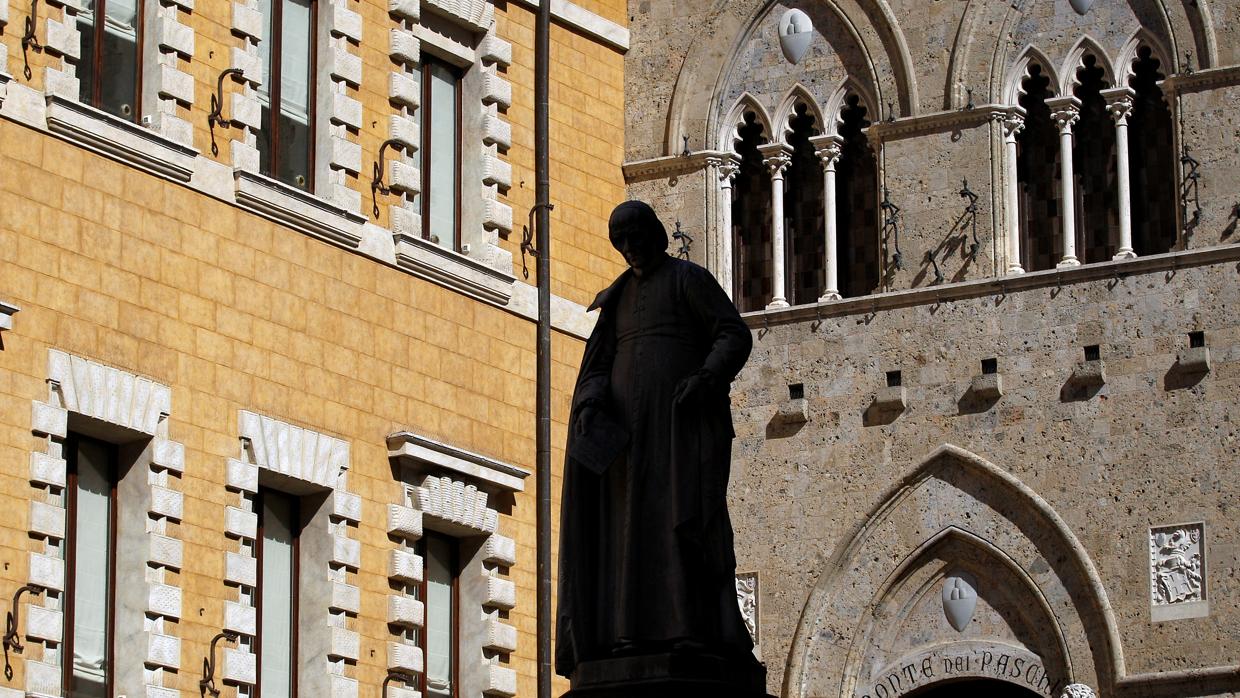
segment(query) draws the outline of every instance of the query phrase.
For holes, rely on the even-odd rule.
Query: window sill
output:
[[[465,256],[418,237],[396,232],[393,237],[397,265],[408,272],[469,296],[483,301],[506,305],[512,297],[515,278],[491,268]]]
[[[364,217],[311,194],[263,175],[245,170],[235,170],[235,193],[237,204],[262,216],[305,233],[351,249],[357,249],[361,240],[361,227],[365,221]]]
[[[390,458],[395,458],[416,469],[439,472],[447,471],[461,475],[478,483],[482,489],[512,492],[522,492],[524,488],[523,480],[531,474],[527,470],[406,431],[391,434],[387,439]]]
[[[175,142],[147,129],[94,108],[58,95],[48,95],[46,117],[48,130],[84,147],[143,170],[180,182],[189,182],[194,172],[194,160],[198,155],[198,151]]]

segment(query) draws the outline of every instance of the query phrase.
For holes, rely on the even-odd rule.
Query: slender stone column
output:
[[[1062,97],[1045,100],[1052,111],[1051,116],[1058,128],[1060,140],[1063,256],[1057,267],[1068,267],[1077,266],[1081,263],[1076,255],[1075,225],[1076,221],[1073,164],[1073,141],[1072,126],[1079,120],[1080,110],[1080,101],[1074,97]]]
[[[1107,111],[1115,122],[1116,128],[1116,140],[1118,207],[1119,230],[1120,234],[1119,249],[1112,259],[1119,260],[1136,258],[1132,242],[1131,196],[1128,137],[1128,119],[1134,104],[1135,91],[1131,88],[1122,87],[1103,91],[1102,95],[1107,100]]]
[[[1012,111],[996,115],[1003,130],[1004,142],[1004,222],[1007,238],[1007,274],[1012,275],[1026,273],[1021,264],[1021,235],[1019,219],[1017,134],[1024,128],[1024,110],[1017,106]]]
[[[791,161],[791,148],[785,144],[777,143],[758,147],[764,162],[771,174],[772,184],[772,281],[773,298],[766,307],[770,309],[787,308],[789,304],[786,297],[785,259],[784,186],[784,172]]]
[[[722,214],[717,248],[718,254],[716,261],[718,266],[716,277],[730,299],[733,297],[733,228],[732,219],[733,197],[733,183],[739,170],[739,165],[734,156],[726,155],[713,161],[718,176],[719,196],[719,204]]]
[[[843,141],[839,136],[826,135],[811,138],[810,142],[815,148],[815,154],[819,157],[824,169],[824,209],[825,231],[825,290],[818,300],[823,302],[843,299],[839,291],[838,270],[839,253],[838,248],[836,185],[836,167],[842,152]]]

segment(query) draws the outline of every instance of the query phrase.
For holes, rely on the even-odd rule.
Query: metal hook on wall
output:
[[[528,216],[528,225],[523,226],[522,235],[522,240],[520,248],[522,255],[522,270],[523,278],[529,279],[529,271],[526,260],[526,255],[537,259],[539,253],[534,244],[534,238],[533,234],[534,226],[534,217],[538,209],[545,204],[536,204],[530,210]],[[547,203],[545,205],[548,211],[554,210],[554,204]]]
[[[18,628],[20,617],[20,608],[19,604],[21,596],[27,592],[34,594],[42,594],[47,590],[43,587],[35,584],[27,584],[17,589],[13,597],[11,606],[6,619],[6,630],[3,640],[3,644],[5,656],[5,666],[4,673],[7,680],[12,680],[13,670],[10,662],[9,653],[10,649],[19,654],[23,652],[24,648],[20,641]]]
[[[681,243],[677,251],[678,258],[683,259],[689,259],[690,249],[693,242],[693,237],[681,229],[681,223],[678,219],[675,223],[675,229],[673,233],[673,239]]]
[[[21,41],[24,64],[23,73],[26,79],[30,80],[33,74],[29,62],[28,51],[42,52],[44,47],[38,40],[36,36],[37,12],[38,0],[31,0],[31,11],[25,20],[24,31]]]
[[[884,236],[892,239],[894,250],[892,257],[892,263],[895,269],[903,270],[902,254],[899,247],[899,224],[900,208],[889,200],[889,188],[883,187],[883,200],[879,206],[883,214],[882,231]]]
[[[402,147],[401,143],[395,139],[388,139],[383,142],[379,148],[377,160],[374,164],[373,169],[373,175],[371,183],[373,214],[376,219],[379,217],[380,210],[377,202],[377,194],[387,195],[391,193],[391,188],[383,184],[382,179],[385,168],[385,151],[389,146],[397,148]]]
[[[226,639],[231,642],[237,642],[239,638],[237,633],[225,630],[217,634],[210,642],[208,656],[203,661],[203,678],[199,681],[200,691],[200,696],[205,696],[208,692],[215,698],[220,695],[220,690],[214,685],[216,664],[215,660],[216,646],[219,640]]]
[[[943,282],[945,278],[937,263],[935,255],[933,251],[928,250],[925,255],[925,259],[933,266],[934,272],[934,283],[938,284]]]
[[[962,224],[968,224],[971,230],[972,242],[969,248],[969,257],[974,259],[980,248],[980,242],[977,236],[977,217],[978,209],[977,202],[979,198],[968,186],[967,177],[963,181],[962,189],[958,192],[961,197],[968,200],[964,215],[968,219],[966,223],[962,218]]]
[[[233,120],[222,116],[223,100],[223,88],[225,79],[232,75],[244,77],[244,71],[239,68],[230,68],[221,72],[217,79],[217,92],[211,96],[211,107],[208,116],[209,129],[211,138],[211,150],[213,155],[218,155],[218,146],[215,140],[214,130],[216,126],[227,129],[239,124]]]

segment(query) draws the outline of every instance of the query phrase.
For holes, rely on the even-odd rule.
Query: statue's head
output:
[[[635,273],[640,274],[645,270],[657,264],[665,258],[669,240],[665,228],[651,207],[643,201],[626,201],[617,206],[613,211],[609,220],[609,237],[612,244],[622,255]]]

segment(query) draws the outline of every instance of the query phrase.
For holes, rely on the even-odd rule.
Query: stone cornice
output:
[[[895,140],[935,132],[967,128],[973,128],[984,125],[991,119],[993,114],[1001,114],[1009,112],[1013,107],[1002,105],[988,104],[972,108],[938,112],[875,123],[867,129],[869,133],[882,140]]]
[[[389,456],[410,465],[437,470],[447,470],[477,482],[481,487],[513,492],[524,491],[524,480],[531,474],[528,470],[408,431],[400,431],[387,436]]]
[[[1168,77],[1160,83],[1167,92],[1173,94],[1198,91],[1215,87],[1235,85],[1240,84],[1240,66],[1228,66],[1197,71],[1187,74],[1179,74]]]
[[[628,162],[621,165],[626,184],[658,179],[679,177],[699,171],[719,160],[734,155],[722,151],[705,150],[683,155],[675,155]]]
[[[1193,250],[1182,251],[1047,270],[897,291],[771,310],[752,311],[742,316],[752,329],[806,321],[946,302],[993,295],[1005,295],[1011,292],[1070,284],[1240,260],[1240,243]]]

